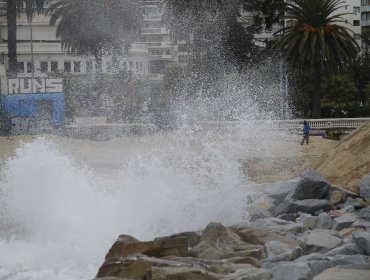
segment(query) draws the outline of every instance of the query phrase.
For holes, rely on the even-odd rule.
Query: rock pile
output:
[[[370,199],[368,195],[370,187],[369,175],[365,177],[359,185],[361,196],[343,189],[329,185],[318,173],[309,170],[297,183],[288,182],[286,186],[282,183],[278,189],[274,185],[263,190],[272,202],[271,207],[247,224],[243,224],[226,227],[218,223],[211,223],[201,232],[185,232],[145,242],[141,242],[131,236],[121,235],[106,255],[105,261],[99,270],[96,279],[113,280],[125,279],[138,280],[163,280],[167,279],[184,280],[212,279],[235,280],[296,280],[311,279],[320,280],[339,279],[351,280],[370,279]]]

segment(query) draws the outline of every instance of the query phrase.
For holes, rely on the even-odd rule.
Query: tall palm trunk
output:
[[[320,61],[314,68],[314,90],[312,98],[312,118],[316,119],[321,118],[321,95],[320,91],[321,83],[321,68]]]
[[[7,15],[8,37],[8,65],[9,73],[12,74],[16,74],[17,72],[17,36],[16,32],[17,27],[16,23],[17,13],[16,0],[7,0]]]

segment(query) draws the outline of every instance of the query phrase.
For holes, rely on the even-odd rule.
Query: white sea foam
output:
[[[219,222],[230,225],[247,219],[248,180],[244,175],[238,158],[243,154],[271,154],[280,144],[271,129],[242,122],[226,133],[197,132],[185,125],[200,119],[215,119],[233,115],[234,119],[265,118],[273,117],[270,108],[275,108],[275,100],[268,103],[266,98],[260,98],[266,103],[260,103],[258,99],[264,90],[264,96],[271,96],[273,85],[253,89],[251,85],[239,84],[234,80],[225,82],[225,97],[201,102],[200,98],[181,107],[173,106],[179,123],[185,124],[178,132],[94,143],[75,140],[71,142],[53,138],[38,138],[33,142],[22,145],[16,152],[13,158],[6,161],[1,171],[0,188],[0,280],[58,280],[93,279],[106,253],[119,234],[129,234],[141,240],[183,231],[202,229],[209,222]],[[246,96],[250,88],[257,93],[255,98]]]
[[[58,145],[51,140],[40,138],[19,148],[14,157],[6,162],[0,184],[1,192],[1,200],[0,279],[69,279],[89,279],[93,278],[107,251],[119,234],[130,234],[143,240],[166,234],[203,228],[208,222],[215,221],[230,224],[239,222],[245,214],[243,210],[247,193],[240,183],[243,179],[239,163],[220,150],[226,148],[220,143],[202,140],[196,143],[189,141],[175,141],[176,134],[161,139],[168,139],[158,146],[154,145],[144,153],[128,157],[122,156],[122,161],[109,169],[109,176],[104,177],[104,171],[96,174],[63,153]],[[149,138],[137,143],[142,146],[148,144]],[[95,151],[93,157],[99,157],[99,151]],[[105,145],[113,145],[109,141]]]

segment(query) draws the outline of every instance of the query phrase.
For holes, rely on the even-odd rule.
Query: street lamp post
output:
[[[30,40],[31,56],[31,71],[32,75],[31,82],[31,93],[33,93],[33,88],[34,72],[34,62],[33,45],[33,36],[32,23],[32,19],[30,18],[27,20],[29,21],[30,35]]]

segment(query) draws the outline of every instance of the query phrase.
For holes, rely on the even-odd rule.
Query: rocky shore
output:
[[[251,280],[301,280],[305,279],[326,280],[332,279],[361,280],[370,279],[370,174],[366,175],[358,185],[358,194],[330,184],[317,171],[307,171],[298,181],[281,182],[277,184],[266,185],[262,190],[271,203],[264,209],[256,212],[248,223],[226,227],[219,223],[211,223],[201,232],[185,232],[169,236],[157,238],[152,241],[142,242],[129,235],[121,235],[108,252],[104,262],[100,268],[95,279],[114,280],[124,279],[131,280],[163,280],[167,279],[186,280],[198,279]]]

